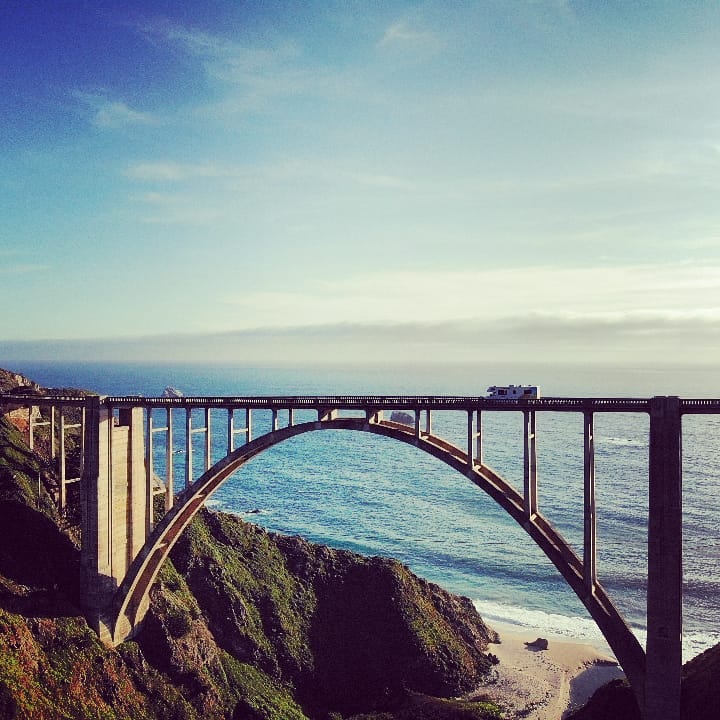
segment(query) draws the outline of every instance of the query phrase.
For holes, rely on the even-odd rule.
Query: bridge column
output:
[[[474,462],[474,443],[475,439],[473,411],[468,409],[467,414],[467,457],[468,467],[472,470]]]
[[[483,465],[483,451],[482,428],[482,412],[478,409],[476,412],[476,446],[475,455],[476,463],[481,466]]]
[[[67,488],[66,465],[65,440],[65,425],[64,408],[60,405],[58,409],[59,415],[59,479],[60,483],[59,492],[59,508],[61,511],[65,509],[67,502]]]
[[[81,578],[81,599],[89,623],[105,642],[113,642],[109,611],[114,593],[124,578],[132,561],[144,545],[147,520],[146,489],[146,478],[143,411],[141,407],[121,410],[117,427],[112,409],[102,405],[100,397],[87,398],[86,407],[84,476],[81,485],[82,515]]]
[[[34,430],[35,424],[33,420],[33,406],[28,404],[28,445],[30,450],[34,450]]]
[[[524,504],[525,514],[527,518],[531,518],[538,512],[537,493],[537,461],[536,438],[536,420],[534,411],[523,410],[524,422]]]
[[[153,477],[154,473],[153,452],[153,436],[155,429],[153,424],[152,407],[146,408],[146,434],[145,447],[146,457],[145,461],[146,467],[146,528],[145,533],[147,538],[151,534],[153,525],[153,502],[154,498],[153,489]]]
[[[675,397],[653,397],[650,404],[648,560],[646,675],[644,720],[679,720],[681,709],[682,635],[682,474],[681,417],[679,399]]]
[[[50,447],[51,459],[55,459],[56,455],[56,437],[55,406],[53,405],[50,409]]]
[[[174,503],[174,479],[173,456],[173,437],[172,414],[172,408],[168,407],[166,411],[167,430],[166,439],[166,479],[165,502],[165,511],[168,512],[172,507]]]
[[[185,473],[185,489],[192,483],[193,477],[193,456],[192,437],[193,433],[192,420],[192,409],[189,405],[186,409],[186,424]]]
[[[210,408],[204,408],[205,426],[205,463],[204,467],[206,472],[209,469],[212,463],[211,454],[211,421]]]
[[[593,592],[597,580],[596,567],[596,511],[595,488],[594,437],[594,421],[592,412],[584,412],[584,532],[583,555],[583,572],[585,584],[589,593]]]
[[[101,405],[99,396],[86,399],[85,451],[84,470],[81,486],[81,600],[88,622],[103,641],[108,642],[112,640],[106,612],[117,585],[112,576],[112,531],[110,457],[110,441],[113,420],[111,411]]]
[[[227,440],[226,444],[227,448],[227,454],[230,454],[234,449],[234,436],[235,432],[234,421],[234,409],[229,407],[227,410]]]

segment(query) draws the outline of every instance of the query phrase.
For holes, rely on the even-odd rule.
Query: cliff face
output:
[[[165,670],[180,684],[184,674],[197,666],[197,658],[184,654],[183,638],[198,633],[236,661],[255,667],[272,679],[293,686],[298,702],[313,715],[332,710],[344,715],[399,706],[409,690],[447,697],[474,688],[491,665],[484,651],[495,634],[484,625],[469,600],[457,598],[413,575],[407,568],[392,560],[364,557],[311,544],[299,538],[275,536],[228,515],[204,511],[170,554],[177,576],[168,569],[153,593],[153,610],[137,640],[146,653],[152,654],[151,648],[165,647],[163,657],[175,659]],[[194,674],[190,683],[203,685]]]
[[[320,547],[298,538],[275,536],[229,515],[204,510],[180,540],[152,590],[151,609],[137,638],[114,649],[102,646],[86,624],[78,608],[79,548],[63,530],[51,499],[37,484],[37,473],[52,473],[43,459],[30,452],[15,427],[0,417],[0,719],[76,718],[301,720],[311,718],[334,720],[365,712],[367,718],[497,718],[494,706],[432,699],[461,693],[478,684],[490,663],[486,655],[488,639],[494,638],[470,603],[416,577],[399,563]]]

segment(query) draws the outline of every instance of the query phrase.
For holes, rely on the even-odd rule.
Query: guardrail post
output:
[[[646,673],[644,720],[679,720],[681,709],[682,640],[682,432],[679,397],[653,397],[650,403],[648,563]]]

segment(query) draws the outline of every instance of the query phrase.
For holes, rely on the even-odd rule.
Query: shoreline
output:
[[[490,645],[488,650],[497,656],[500,662],[491,672],[488,680],[475,692],[468,695],[468,699],[485,696],[491,698],[505,709],[507,719],[522,718],[526,720],[560,720],[570,712],[582,706],[598,688],[615,678],[625,676],[612,655],[587,643],[516,628],[495,622],[492,626],[500,635],[500,643]],[[548,647],[545,651],[527,646],[539,637],[547,637]]]

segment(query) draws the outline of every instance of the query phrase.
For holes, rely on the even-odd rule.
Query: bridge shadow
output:
[[[61,617],[82,615],[79,604],[80,552],[51,518],[17,500],[4,498],[0,500],[0,517],[4,518],[0,538],[0,607],[10,612],[28,617]]]

